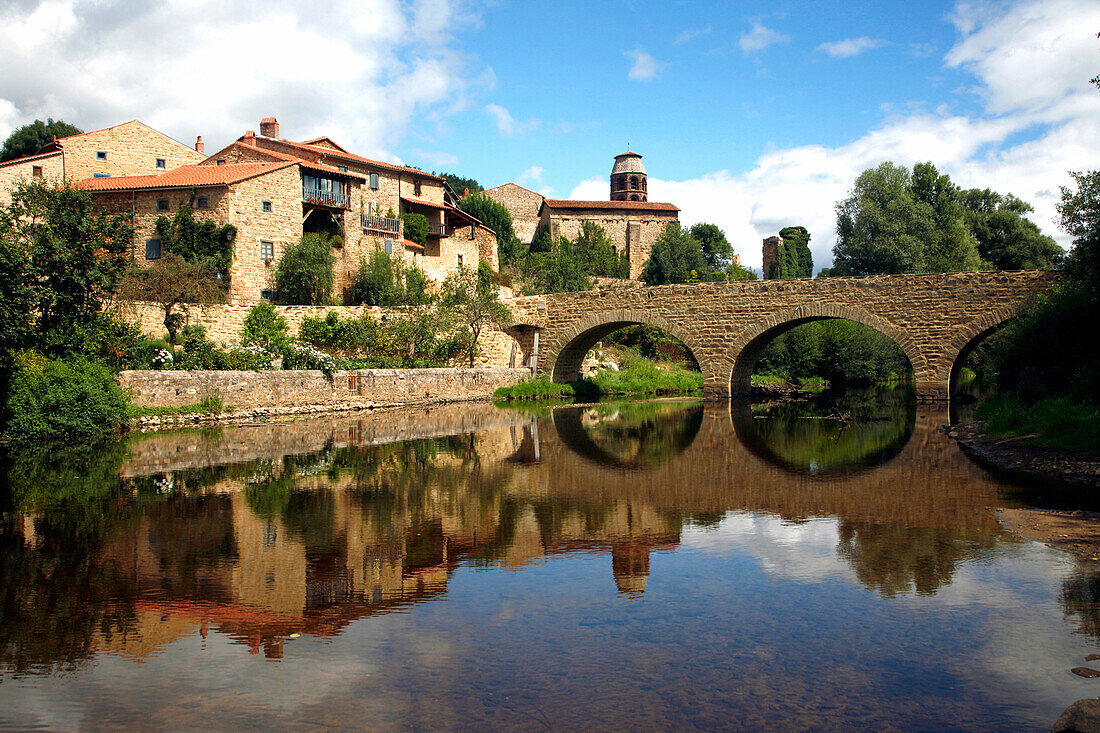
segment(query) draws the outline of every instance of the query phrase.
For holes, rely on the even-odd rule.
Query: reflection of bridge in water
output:
[[[94,555],[113,594],[113,608],[129,608],[134,616],[126,630],[98,631],[93,646],[139,656],[188,633],[212,629],[278,657],[289,633],[336,634],[353,620],[438,597],[459,565],[490,563],[512,568],[555,555],[579,552],[608,553],[616,587],[627,596],[643,593],[649,580],[650,553],[678,546],[685,524],[712,523],[733,510],[795,521],[830,516],[839,522],[837,553],[851,564],[858,578],[881,592],[931,592],[949,582],[958,563],[994,545],[1001,534],[989,506],[997,504],[997,485],[937,430],[946,414],[924,406],[913,416],[907,439],[877,468],[815,476],[799,471],[742,437],[746,417],[727,405],[666,402],[635,415],[615,407],[558,409],[549,421],[480,404],[228,428],[211,435],[165,434],[135,440],[119,473],[134,486],[175,486],[171,498],[114,527]],[[28,563],[48,561],[50,522],[29,513],[21,525]],[[398,435],[417,440],[391,444]]]

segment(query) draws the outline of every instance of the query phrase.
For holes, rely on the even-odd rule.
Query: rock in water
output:
[[[1072,673],[1078,676],[1088,678],[1095,678],[1100,677],[1100,671],[1086,667],[1075,667],[1071,669]]]
[[[1100,699],[1082,699],[1070,705],[1057,720],[1052,728],[1052,733],[1100,733]]]

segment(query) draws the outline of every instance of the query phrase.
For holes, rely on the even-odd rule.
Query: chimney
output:
[[[276,139],[279,139],[279,123],[275,117],[266,117],[261,120],[260,127],[260,134],[265,137]]]
[[[255,144],[255,132],[252,130],[247,130],[241,140],[244,144],[254,146]]]
[[[200,153],[204,153],[204,143],[200,134],[197,138],[195,145],[195,151]]]

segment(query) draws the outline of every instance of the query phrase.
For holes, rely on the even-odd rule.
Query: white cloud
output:
[[[496,126],[499,132],[506,137],[511,137],[534,130],[539,126],[539,120],[531,119],[524,121],[517,121],[506,108],[497,104],[487,104],[484,109]]]
[[[655,78],[660,69],[661,65],[652,55],[640,49],[637,49],[633,51],[625,52],[626,56],[631,59],[631,67],[628,74],[629,79],[635,81],[647,81]]]
[[[545,169],[541,166],[536,165],[532,165],[522,172],[516,180],[520,183],[529,183],[539,185],[543,183],[543,177],[545,173]]]
[[[666,180],[651,166],[648,184],[650,201],[670,201],[680,207],[682,223],[713,222],[722,227],[747,266],[760,270],[762,239],[789,225],[804,225],[811,231],[815,267],[829,266],[835,241],[835,204],[847,195],[859,173],[886,160],[907,165],[930,160],[962,187],[986,187],[1019,196],[1036,207],[1032,220],[1066,247],[1070,239],[1054,225],[1060,186],[1071,183],[1066,171],[1100,168],[1100,95],[1087,82],[1096,72],[1095,30],[1081,32],[1090,42],[1068,42],[1079,30],[1100,28],[1100,6],[1089,0],[1034,0],[1013,6],[1000,16],[972,12],[959,27],[970,28],[947,55],[946,63],[964,66],[976,75],[978,93],[989,102],[985,113],[967,116],[942,107],[931,113],[918,105],[887,118],[880,126],[842,146],[809,145],[770,151],[759,157],[751,169],[741,172],[721,170],[688,180]],[[607,178],[592,178],[576,186],[570,198],[607,198]],[[1014,68],[1030,80],[1035,74],[1019,68],[1021,53],[1043,79],[1042,89],[1015,89]]]
[[[834,42],[826,42],[819,45],[817,49],[832,57],[839,58],[846,58],[856,56],[866,51],[881,47],[887,43],[883,40],[864,36],[856,38],[849,38]]]
[[[453,154],[442,151],[431,151],[420,149],[414,149],[413,152],[417,157],[429,161],[438,166],[457,166],[460,160]]]
[[[751,31],[741,34],[739,41],[739,45],[743,54],[747,56],[760,52],[772,45],[789,41],[791,36],[767,27],[759,22],[754,22]]]
[[[712,27],[708,25],[708,26],[701,28],[684,30],[674,39],[673,44],[676,45],[681,45],[703,35],[709,35],[712,31]]]
[[[466,64],[451,47],[451,35],[477,22],[453,9],[454,0],[331,0],[307,15],[291,0],[272,0],[257,14],[255,4],[238,0],[207,2],[172,0],[144,3],[103,3],[72,0],[33,1],[2,5],[0,22],[0,136],[37,117],[60,117],[89,130],[137,118],[187,143],[202,133],[209,151],[229,142],[270,114],[279,117],[284,134],[297,140],[328,133],[363,154],[392,159],[389,148],[404,136],[413,120],[442,110],[444,115],[461,100],[478,89],[485,73],[467,72]]]

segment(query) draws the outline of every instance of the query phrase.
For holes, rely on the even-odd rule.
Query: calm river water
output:
[[[0,730],[218,730],[222,729],[571,730],[793,729],[810,730],[1045,730],[1073,700],[1100,695],[1100,682],[1069,674],[1100,648],[1100,563],[1086,563],[1001,530],[995,508],[1071,502],[1068,497],[1005,482],[975,464],[937,429],[949,420],[942,408],[914,404],[902,388],[849,394],[838,404],[759,406],[669,400],[530,410],[463,405],[138,436],[107,450],[14,456],[0,500]],[[837,410],[885,419],[847,426],[823,417]]]

